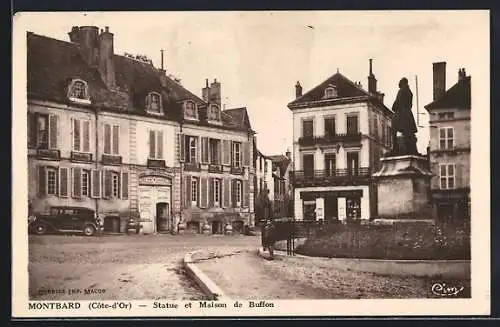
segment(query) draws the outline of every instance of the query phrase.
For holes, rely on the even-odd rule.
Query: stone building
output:
[[[439,220],[457,219],[461,220],[470,218],[470,166],[471,134],[470,130],[471,108],[471,77],[466,75],[465,69],[459,69],[457,82],[450,88],[446,90],[446,62],[438,62],[433,64],[433,101],[425,107],[430,115],[430,136],[429,157],[431,170],[433,174],[431,181],[432,200],[435,214]]]
[[[272,174],[274,190],[273,191],[273,211],[275,217],[282,217],[291,216],[293,209],[289,207],[293,198],[293,193],[292,186],[290,182],[290,174],[292,167],[291,156],[291,152],[287,150],[286,155],[275,155],[269,156],[272,163]]]
[[[176,230],[180,220],[194,219],[194,215],[187,214],[184,193],[192,191],[185,187],[183,149],[186,130],[190,136],[196,130],[209,131],[214,139],[241,141],[241,166],[251,159],[251,148],[242,144],[252,136],[249,121],[240,120],[244,109],[219,111],[220,121],[213,125],[201,117],[210,103],[196,96],[167,75],[165,70],[155,68],[145,56],[118,55],[114,53],[114,36],[107,27],[103,31],[94,26],[73,27],[69,34],[70,41],[59,40],[28,32],[27,40],[28,167],[28,193],[30,206],[35,213],[47,212],[52,205],[80,206],[94,209],[104,220],[104,225],[113,220],[121,220],[122,231],[128,217],[141,218],[145,234]],[[253,207],[249,204],[237,220],[250,225]],[[230,175],[245,180],[253,179],[251,169],[242,170],[243,175]],[[197,121],[188,119],[194,113],[200,117]],[[243,194],[244,203],[250,203],[249,196]],[[199,173],[207,170],[207,166],[199,166]],[[193,136],[204,136],[204,132]]]
[[[272,192],[274,189],[274,180],[272,172],[272,160],[268,157],[258,150],[256,150],[254,161],[255,177],[254,182],[255,198],[262,192],[269,190],[269,198],[272,202],[274,199],[274,192]]]
[[[390,126],[393,112],[383,104],[384,95],[377,90],[377,81],[372,71],[371,59],[368,80],[368,91],[338,72],[303,95],[302,87],[298,81],[295,87],[296,99],[287,105],[293,114],[293,131],[294,135],[292,184],[294,189],[295,219],[304,219],[345,220],[368,219],[377,215],[376,189],[370,175],[380,167],[380,157],[391,148]]]

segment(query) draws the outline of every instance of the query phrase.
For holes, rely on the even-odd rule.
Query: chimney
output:
[[[299,81],[298,80],[295,86],[295,89],[296,99],[302,96],[302,86],[301,86]]]
[[[162,49],[160,50],[161,54],[161,70],[164,71],[165,71],[164,68],[164,50]]]
[[[377,92],[377,81],[374,74],[373,75],[372,64],[373,59],[369,59],[369,67],[368,86],[368,92],[371,94],[376,94]]]
[[[285,154],[288,159],[291,160],[291,153],[289,148],[287,148],[287,150]]]
[[[221,84],[216,80],[218,79],[214,79],[214,82],[211,83],[209,91],[209,101],[216,104],[220,107],[221,107]]]
[[[97,66],[99,59],[99,31],[98,27],[94,26],[73,26],[71,31],[68,33],[70,38],[71,42],[79,44],[82,54],[84,58],[90,66]]]
[[[209,100],[210,88],[208,83],[208,79],[206,79],[206,85],[203,89],[202,87],[202,97],[203,101],[208,102]]]
[[[460,81],[466,78],[466,75],[465,68],[461,68],[460,70],[459,68],[458,75],[458,81]]]
[[[445,93],[446,89],[446,62],[436,62],[438,63],[433,63],[433,101],[437,100],[438,99]]]
[[[113,34],[109,32],[109,28],[110,27],[106,26],[99,36],[99,71],[104,81],[109,88],[113,88],[116,84],[115,80],[114,57]]]

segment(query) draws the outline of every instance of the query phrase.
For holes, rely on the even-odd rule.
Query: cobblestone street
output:
[[[185,275],[181,266],[181,260],[187,252],[199,249],[209,249],[222,252],[250,249],[256,249],[260,241],[258,237],[240,236],[170,235],[134,235],[126,236],[104,235],[97,237],[48,235],[44,236],[29,236],[29,290],[31,299],[44,300],[55,299],[62,300],[77,299],[82,300],[101,299],[167,299],[188,300],[203,299],[204,295]],[[85,289],[93,290],[94,294],[85,294]],[[78,290],[78,293],[69,294],[69,290]]]

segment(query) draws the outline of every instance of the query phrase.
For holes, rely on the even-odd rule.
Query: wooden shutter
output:
[[[185,207],[187,208],[191,207],[191,176],[187,175],[185,177]]]
[[[81,196],[81,191],[82,187],[81,182],[82,182],[81,173],[81,168],[73,168],[72,171],[73,193],[72,193],[74,198],[80,198]]]
[[[108,198],[108,199],[112,197],[112,172],[108,170],[104,170],[106,171],[103,171],[103,190],[104,188],[103,194],[103,198]]]
[[[201,137],[201,162],[204,163],[208,163],[209,159],[208,143],[208,138],[204,137]]]
[[[67,197],[68,195],[68,168],[59,168],[59,184],[60,182],[59,189],[59,196],[62,197]]]
[[[208,205],[208,179],[203,177],[201,178],[200,179],[200,207],[202,208],[206,208]]]
[[[208,181],[208,207],[210,208],[214,207],[214,180],[213,178],[209,178]]]
[[[249,144],[249,142],[243,142],[242,145],[242,149],[240,149],[243,166],[248,166],[250,165],[249,161],[250,157]]]
[[[109,124],[105,124],[104,127],[104,153],[107,154],[111,154],[111,127]]]
[[[38,193],[41,197],[42,196],[46,195],[46,168],[43,166],[38,166]]]
[[[58,116],[52,115],[49,118],[49,148],[52,149],[57,149],[58,145],[57,139],[58,125]]]
[[[114,155],[118,155],[119,153],[119,127],[118,125],[114,125],[113,128],[113,153]]]
[[[156,158],[158,159],[162,159],[163,157],[163,131],[158,131],[157,134],[157,154]]]
[[[242,185],[242,205],[243,207],[247,207],[249,206],[250,198],[250,188],[249,181],[247,180],[243,180]]]
[[[231,166],[235,166],[235,162],[234,147],[235,149],[234,143],[236,142],[232,141],[230,143],[230,164]]]
[[[36,148],[37,140],[37,119],[36,114],[28,112],[28,117],[27,115],[28,123],[28,148]]]
[[[92,170],[91,183],[91,196],[94,198],[100,198],[101,196],[101,172],[98,170]]]
[[[178,134],[178,143],[179,149],[178,153],[179,155],[178,160],[183,163],[185,156],[184,154],[185,150],[184,135],[182,134]]]
[[[150,130],[149,135],[149,158],[156,158],[156,139],[155,132],[152,130]]]
[[[80,124],[80,120],[76,119],[72,119],[73,133],[73,150],[76,151],[81,151],[81,145],[80,147],[81,141]]]
[[[124,199],[128,199],[129,189],[129,173],[127,172],[122,172],[121,177],[121,198]]]
[[[231,193],[232,207],[237,207],[237,199],[236,194],[237,190],[236,189],[237,185],[236,184],[236,180],[232,180],[231,183]]]
[[[222,157],[223,159],[222,164],[225,165],[230,165],[231,163],[231,144],[229,140],[222,140]]]
[[[90,122],[88,121],[83,121],[83,145],[82,147],[84,152],[90,152]]]
[[[230,205],[230,179],[226,178],[223,181],[223,199],[222,203],[223,207],[229,207]]]

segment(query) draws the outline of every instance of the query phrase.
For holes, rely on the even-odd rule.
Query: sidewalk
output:
[[[332,266],[331,260],[324,258],[306,258],[277,255],[274,261],[269,261],[258,256],[256,252],[242,252],[201,261],[195,264],[232,299],[314,299],[407,298],[425,298],[434,297],[431,291],[431,286],[437,281],[421,278],[402,278],[385,276],[356,272]],[[468,292],[464,292],[461,296],[470,296],[470,282],[468,283]]]

